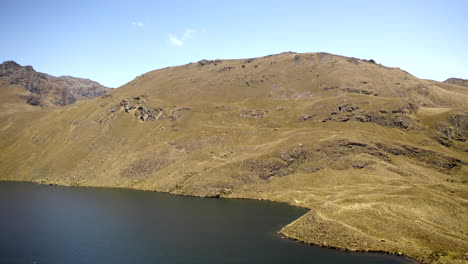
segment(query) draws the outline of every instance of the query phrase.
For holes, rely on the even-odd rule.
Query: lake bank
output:
[[[245,201],[238,201],[234,199],[202,199],[191,197],[176,196],[157,192],[136,192],[132,189],[116,188],[82,188],[39,185],[31,188],[43,188],[41,193],[49,191],[55,192],[59,191],[60,195],[69,196],[65,193],[61,193],[62,191],[74,193],[78,193],[83,200],[89,199],[85,196],[82,197],[81,193],[94,197],[96,192],[128,194],[132,197],[141,195],[149,197],[154,196],[163,196],[172,197],[172,199],[185,199],[190,202],[194,200],[205,203],[240,204],[256,204],[251,209],[260,217],[261,222],[279,217],[283,220],[273,226],[275,227],[269,231],[269,239],[287,241],[295,245],[298,244],[288,240],[283,240],[276,234],[278,230],[307,212],[306,209],[302,209],[297,207],[292,207],[283,203],[271,202]],[[344,258],[348,262],[347,257],[360,259],[359,263],[365,263],[365,259],[370,257],[374,262],[387,259],[386,255],[361,253],[354,253],[338,251],[318,247],[313,247],[303,244],[299,247],[304,247],[304,251],[306,255],[318,249],[327,251],[326,256],[338,254],[339,258]],[[258,236],[262,236],[262,234],[255,234],[258,223],[244,223],[237,232],[241,230],[247,231],[249,239],[253,239]],[[268,211],[259,212],[257,206],[263,207],[281,208],[285,210],[281,214],[286,216],[281,216],[272,214],[268,216]],[[410,262],[409,260],[388,255],[388,257],[393,261],[380,263],[406,263]],[[216,218],[213,215],[217,215],[217,210],[225,210],[218,206],[216,209],[202,210],[203,212],[213,214],[212,218]],[[221,214],[229,213],[230,210],[218,212]],[[153,203],[149,203],[145,202],[147,206],[152,206]],[[132,206],[138,207],[140,205],[137,204]],[[222,233],[219,229],[216,233]],[[29,183],[18,183],[27,185]],[[123,204],[128,203],[123,200]],[[296,213],[291,214],[291,210]],[[15,184],[15,181],[10,183]],[[3,184],[9,182],[2,182]]]

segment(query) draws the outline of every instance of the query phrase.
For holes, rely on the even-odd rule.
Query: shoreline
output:
[[[259,198],[257,199],[251,198],[220,196],[200,196],[184,194],[179,194],[155,190],[140,188],[129,187],[111,186],[76,185],[70,185],[46,182],[43,180],[39,181],[29,180],[12,180],[0,179],[0,182],[17,182],[30,183],[42,185],[77,188],[85,188],[108,189],[121,189],[135,191],[157,192],[160,193],[177,196],[210,199],[225,199],[248,200],[253,200],[265,202],[278,203],[309,210],[301,216],[290,223],[284,226],[278,231],[276,233],[283,238],[293,241],[311,246],[326,248],[334,250],[346,252],[367,253],[383,254],[401,257],[410,264],[426,264],[426,263],[406,255],[402,252],[397,252],[378,250],[362,250],[343,247],[338,247],[306,241],[298,237],[293,236],[284,232],[284,228],[292,224],[311,211],[311,208],[295,205],[289,203]]]
[[[396,252],[377,250],[359,250],[347,248],[331,246],[327,245],[310,242],[305,241],[286,234],[281,231],[278,231],[278,234],[285,238],[289,239],[293,241],[311,246],[326,248],[339,251],[345,252],[368,253],[375,253],[401,257],[409,264],[427,264],[405,255],[401,252]]]

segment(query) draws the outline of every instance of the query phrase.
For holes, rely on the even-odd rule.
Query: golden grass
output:
[[[405,255],[427,263],[463,263],[464,254],[468,251],[468,178],[466,142],[453,142],[453,147],[443,146],[434,140],[433,131],[455,113],[467,115],[468,89],[431,81],[420,80],[400,70],[349,58],[322,53],[298,54],[287,53],[253,60],[226,60],[202,66],[196,63],[146,73],[120,88],[110,92],[110,97],[92,99],[64,107],[37,108],[23,107],[20,101],[2,100],[0,118],[0,179],[23,180],[69,185],[121,187],[162,191],[185,195],[261,199],[284,202],[312,210],[281,230],[286,236],[309,243],[352,250],[382,251]],[[119,102],[125,99],[136,107],[163,108],[166,119],[142,122],[135,114],[136,108],[126,112]],[[407,129],[383,121],[402,116],[417,120]],[[391,113],[410,103],[421,106],[416,113]],[[385,120],[379,122],[361,122],[355,118],[370,113]],[[337,112],[337,107],[347,104],[360,107],[349,113]],[[171,114],[180,107],[192,108],[171,119]],[[337,119],[353,114],[346,123]],[[267,113],[258,119],[252,113]],[[452,127],[466,133],[467,128]],[[306,121],[299,121],[304,116],[311,116]]]

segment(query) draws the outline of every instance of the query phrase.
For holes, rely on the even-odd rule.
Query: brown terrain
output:
[[[43,107],[57,105],[63,106],[75,103],[79,100],[93,98],[102,95],[111,89],[103,86],[96,82],[86,79],[78,78],[67,76],[56,77],[35,71],[32,66],[22,66],[13,61],[6,61],[0,65],[0,87],[2,87],[2,106],[9,103],[18,103],[18,101],[24,101],[28,104],[34,106],[41,106]]]
[[[10,62],[0,67],[0,179],[77,186],[121,187],[206,197],[241,198],[277,201],[311,209],[308,213],[283,228],[281,234],[308,243],[349,250],[380,251],[407,256],[424,263],[466,263],[468,252],[468,89],[463,82],[422,80],[400,69],[386,67],[371,60],[365,60],[323,53],[295,53],[289,52],[257,58],[236,60],[207,60],[148,72],[119,88],[92,99],[79,100],[84,97],[94,97],[106,89],[79,88],[78,82],[48,77],[31,83],[26,76],[39,74],[27,66],[14,73],[8,68],[18,68]],[[60,88],[63,83],[72,84],[73,89]],[[30,103],[49,107],[33,107]]]
[[[444,82],[444,83],[448,83],[462,86],[467,87],[468,87],[468,80],[464,79],[456,78],[450,78],[445,81]]]

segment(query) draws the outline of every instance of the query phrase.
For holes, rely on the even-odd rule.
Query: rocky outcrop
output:
[[[135,114],[134,115],[142,121],[153,121],[157,119],[162,119],[164,118],[161,114],[165,112],[160,108],[150,109],[144,106],[139,106],[135,112]]]
[[[379,125],[384,126],[394,127],[402,129],[410,129],[418,127],[419,120],[406,115],[396,114],[389,114],[378,112],[372,111],[374,112],[364,112],[354,118],[357,120],[365,123],[370,122],[375,123]]]
[[[32,66],[24,66],[24,67],[13,61],[5,61],[4,63],[0,64],[0,78],[2,77],[11,75],[16,74],[23,74],[28,73],[35,72]]]
[[[219,72],[221,72],[219,73],[230,70],[236,68],[231,66],[225,66],[227,67],[223,67],[216,71]]]
[[[324,118],[319,121],[323,122],[334,121],[340,122],[357,121],[365,123],[374,123],[383,126],[393,127],[401,129],[412,129],[421,128],[419,119],[410,115],[419,112],[419,107],[412,103],[407,103],[409,104],[402,105],[393,109],[382,109],[370,111],[361,109],[359,105],[347,104],[339,105],[331,112],[329,117]],[[304,115],[298,118],[299,123],[312,119],[315,115]]]
[[[415,104],[411,103],[409,103],[407,104],[402,106],[395,109],[391,110],[391,113],[397,114],[410,114],[417,113],[419,110],[419,106]]]
[[[466,142],[468,138],[468,114],[462,112],[449,116],[446,120],[439,122],[435,130],[433,131],[432,138],[441,144],[448,147],[452,145],[454,141],[462,142]]]
[[[62,76],[58,78],[58,83],[72,93],[77,99],[88,98],[92,98],[100,96],[111,90],[110,89],[96,82],[88,79],[78,78],[70,76]]]
[[[371,95],[378,96],[378,93],[376,93],[372,90],[361,88],[343,88],[343,91],[347,93],[354,93],[367,95]]]
[[[314,114],[310,115],[304,115],[300,117],[299,116],[298,122],[304,122],[310,120],[314,117],[318,115],[317,114]]]
[[[216,66],[221,63],[223,62],[220,60],[210,60],[202,59],[204,60],[201,60],[197,63],[201,66],[203,66],[213,64]]]
[[[182,108],[178,108],[174,109],[169,117],[172,121],[174,121],[180,118],[184,115],[184,112],[192,110],[190,109],[192,108],[184,107],[180,107]]]
[[[148,105],[146,100],[146,96],[138,96],[129,100],[125,99],[121,101],[118,105],[114,105],[110,107],[109,112],[110,115],[114,114],[119,108],[124,110],[124,112],[129,113],[133,113],[136,118],[142,121],[150,121],[163,120],[167,119],[171,121],[175,121],[183,117],[186,114],[183,114],[193,109],[186,107],[182,107],[176,108],[171,111],[158,107]]]
[[[388,169],[392,170],[399,174],[408,176],[408,173],[393,167],[394,159],[395,156],[403,156],[412,160],[423,166],[445,173],[451,173],[452,170],[462,165],[462,161],[435,151],[404,144],[390,144],[381,142],[367,143],[345,139],[339,139],[322,143],[318,146],[309,146],[300,144],[294,147],[281,151],[272,153],[258,157],[243,160],[239,165],[242,170],[247,174],[253,177],[263,180],[268,180],[273,177],[281,177],[297,173],[313,173],[322,169],[327,168],[340,171],[344,170],[355,169],[359,170],[368,169],[372,170],[372,166],[378,161],[388,164]]]
[[[343,112],[352,112],[359,109],[359,106],[349,105],[351,104],[344,104],[346,105],[342,105],[337,107],[338,111]]]
[[[241,112],[240,117],[245,118],[251,118],[258,119],[263,118],[267,116],[269,111],[268,110],[258,109],[243,109]]]
[[[468,87],[468,81],[467,79],[455,78],[450,78],[443,82],[446,83],[462,86],[467,87]]]
[[[0,81],[3,85],[20,86],[27,90],[31,94],[20,97],[27,103],[34,106],[61,105],[62,106],[72,104],[79,100],[97,97],[107,93],[110,89],[94,81],[87,79],[77,78],[69,76],[56,77],[35,71],[32,66],[22,66],[13,61],[6,61],[0,65]]]
[[[294,173],[298,168],[301,165],[306,161],[310,153],[300,145],[289,149],[285,150],[273,156],[269,157],[265,157],[253,159],[249,159],[245,160],[241,163],[241,168],[248,171],[250,173],[263,180],[266,180],[274,176],[285,176]],[[313,168],[311,172],[318,170],[320,168]]]
[[[389,144],[376,143],[376,146],[380,149],[386,152],[396,156],[402,155],[418,161],[425,164],[427,166],[439,171],[446,173],[455,168],[463,164],[461,160],[451,157],[444,155],[441,153],[431,150],[416,147],[408,145],[399,144],[387,145]]]

